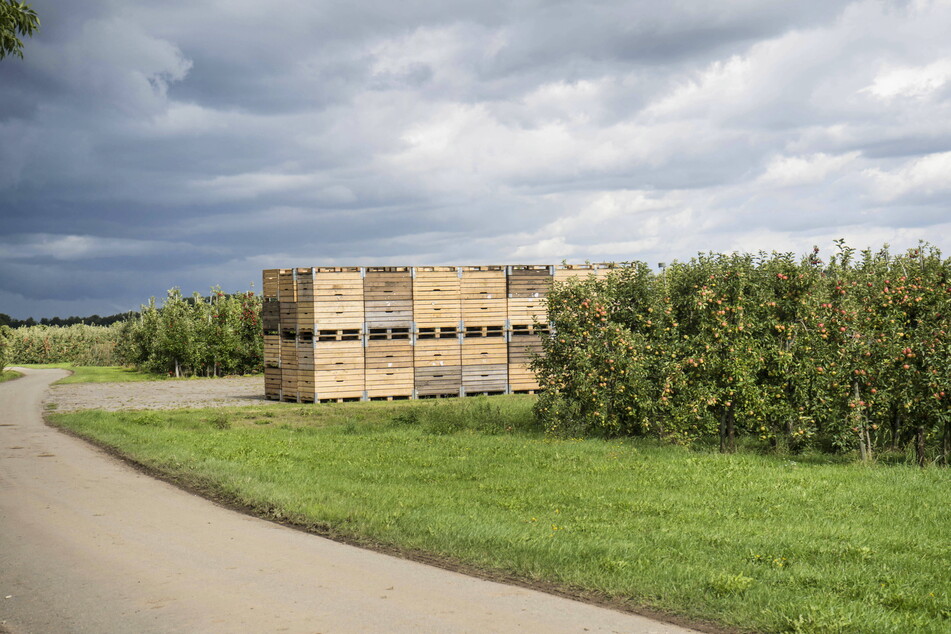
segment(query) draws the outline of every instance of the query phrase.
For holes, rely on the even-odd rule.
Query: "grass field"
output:
[[[70,370],[74,373],[57,381],[57,384],[80,383],[156,381],[163,380],[201,380],[205,378],[192,377],[177,379],[166,375],[139,371],[130,368],[118,366],[75,366],[69,363],[59,363],[55,364],[26,364],[21,367],[40,369],[63,369]]]
[[[183,483],[269,516],[333,535],[433,555],[481,569],[559,586],[579,594],[592,593],[632,607],[645,607],[746,630],[820,632],[951,632],[951,469],[859,464],[815,456],[721,455],[633,440],[556,440],[533,431],[530,397],[494,397],[436,402],[361,403],[308,406],[278,404],[262,407],[144,412],[48,414],[50,421],[100,442]]]
[[[0,369],[0,383],[18,378],[23,374],[12,370],[6,370]]]

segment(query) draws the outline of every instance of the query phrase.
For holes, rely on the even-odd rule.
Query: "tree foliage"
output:
[[[161,307],[157,306],[154,297],[141,310],[139,316],[122,323],[119,327],[119,355],[126,363],[149,371],[180,376],[198,375],[217,376],[261,371],[263,364],[263,341],[260,322],[261,298],[252,292],[228,295],[215,286],[209,299],[196,293],[190,298],[183,297],[179,289],[171,289]]]
[[[951,261],[943,261],[939,251],[927,244],[897,256],[885,249],[858,253],[840,241],[838,252],[823,264],[816,249],[803,259],[789,254],[707,254],[653,273],[644,263],[632,263],[603,280],[574,280],[555,286],[548,299],[553,336],[545,342],[545,356],[535,362],[543,392],[536,407],[539,416],[554,432],[651,435],[677,442],[719,438],[721,450],[732,451],[738,434],[795,451],[810,446],[833,451],[854,450],[869,459],[877,450],[912,447],[920,463],[936,458],[947,462],[951,448]]]
[[[19,38],[32,36],[35,31],[39,29],[40,23],[37,13],[26,4],[15,0],[0,0],[0,60],[11,54],[23,58],[23,41]]]
[[[71,326],[28,326],[12,329],[0,325],[0,330],[6,328],[8,333],[7,344],[7,363],[29,364],[72,363],[76,365],[97,366],[106,366],[119,365],[121,360],[115,355],[119,332],[118,328],[114,326],[108,327],[76,324]],[[0,342],[0,348],[5,347]]]

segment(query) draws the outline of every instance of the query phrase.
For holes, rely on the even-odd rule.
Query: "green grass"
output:
[[[432,554],[486,570],[553,584],[580,593],[592,592],[632,606],[657,609],[742,629],[813,632],[948,632],[951,628],[951,469],[860,464],[814,456],[792,458],[751,453],[721,455],[633,440],[555,440],[532,431],[530,397],[497,397],[432,403],[362,403],[308,406],[281,404],[241,408],[111,413],[96,411],[47,415],[57,424],[117,448],[122,453],[190,485],[255,509],[258,513],[345,537]]]
[[[0,383],[8,381],[22,377],[22,373],[11,370],[5,370],[0,367]]]
[[[165,380],[187,380],[183,379],[177,379],[161,374],[138,371],[131,368],[116,366],[76,366],[69,363],[59,363],[55,364],[22,364],[22,367],[37,369],[65,369],[70,370],[74,373],[57,381],[56,384],[81,383],[120,382],[158,381]],[[197,377],[190,377],[189,380]]]

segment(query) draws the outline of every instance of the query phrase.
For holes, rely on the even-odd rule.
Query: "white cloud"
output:
[[[873,83],[862,90],[882,100],[889,100],[901,97],[922,99],[930,95],[947,85],[951,79],[951,58],[943,58],[924,66],[892,68],[883,71],[876,75]]]
[[[830,155],[823,153],[818,153],[806,156],[777,156],[766,166],[766,170],[759,180],[762,184],[781,187],[812,185],[824,182],[831,175],[842,170],[856,160],[859,156],[859,152],[852,152],[842,155]]]

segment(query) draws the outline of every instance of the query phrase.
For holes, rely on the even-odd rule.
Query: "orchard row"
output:
[[[817,249],[802,259],[790,254],[708,254],[652,272],[643,262],[619,269],[603,280],[572,280],[555,286],[549,297],[549,319],[554,332],[536,366],[543,393],[536,412],[552,432],[651,435],[681,443],[719,437],[721,451],[733,450],[737,434],[794,450],[812,446],[832,451],[856,451],[865,459],[880,450],[913,450],[919,462],[947,462],[951,445],[951,263],[929,244],[896,256],[887,250],[858,252],[839,241],[837,253],[824,263]]]

